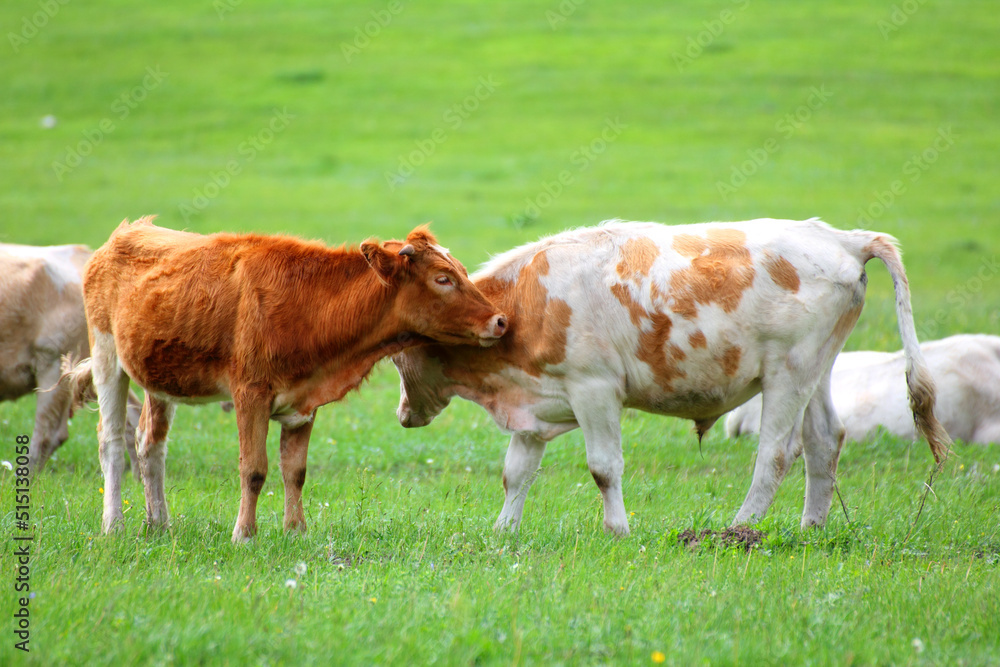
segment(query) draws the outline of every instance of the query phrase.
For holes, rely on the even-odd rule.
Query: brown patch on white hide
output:
[[[706,238],[688,234],[678,234],[673,241],[673,248],[681,255],[691,259],[690,267],[673,273],[671,280],[672,311],[688,319],[696,318],[699,305],[717,304],[727,314],[736,309],[744,292],[752,285],[755,274],[750,253],[746,245],[746,234],[740,230],[730,229],[708,228]]]

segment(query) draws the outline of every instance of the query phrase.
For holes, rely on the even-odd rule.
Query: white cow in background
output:
[[[40,247],[0,243],[0,401],[13,400],[37,391],[36,417],[29,452],[29,469],[33,472],[42,468],[52,454],[68,437],[68,421],[70,417],[70,388],[65,381],[60,381],[62,356],[67,354],[78,360],[90,356],[81,284],[82,269],[92,252],[83,245],[69,245]],[[129,402],[128,452],[134,462],[134,435],[141,405],[133,393]]]
[[[959,439],[969,443],[1000,443],[1000,337],[985,335],[958,335],[922,344],[922,352],[937,386],[935,413],[952,439]],[[835,408],[846,429],[847,440],[864,441],[880,426],[898,437],[915,440],[918,436],[909,408],[904,369],[905,361],[903,351],[892,353],[862,351],[840,353],[834,364],[832,372],[832,397]],[[725,430],[731,438],[744,433],[759,433],[762,404],[759,395],[728,414]]]

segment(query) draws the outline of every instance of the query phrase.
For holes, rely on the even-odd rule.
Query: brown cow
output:
[[[445,344],[491,345],[505,332],[506,321],[469,280],[464,267],[440,247],[427,229],[419,226],[403,241],[365,241],[359,248],[336,248],[283,236],[216,234],[206,236],[156,227],[147,216],[130,225],[126,219],[85,266],[84,291],[93,358],[91,362],[101,415],[100,456],[105,482],[103,529],[107,533],[123,523],[120,488],[124,398],[129,376],[147,391],[136,444],[145,489],[147,521],[153,527],[169,521],[164,493],[165,439],[177,404],[233,400],[239,433],[241,501],[232,541],[246,541],[256,533],[256,503],[267,474],[266,437],[269,417],[281,423],[280,465],[285,486],[284,529],[306,530],[301,494],[305,478],[308,443],[317,407],[339,399],[362,382],[378,360],[412,345],[433,340]]]
[[[33,473],[42,469],[50,457],[68,439],[68,422],[71,415],[70,388],[67,382],[60,382],[60,366],[63,355],[71,355],[78,359],[89,356],[89,352],[81,283],[83,267],[91,255],[90,249],[81,245],[71,245],[38,247],[13,244],[0,244],[0,400],[15,400],[32,392],[37,392],[35,423],[29,450],[29,469]],[[134,432],[141,404],[131,393],[129,411],[131,430],[126,439],[126,447],[134,463]],[[133,468],[138,476],[138,467],[136,463]]]

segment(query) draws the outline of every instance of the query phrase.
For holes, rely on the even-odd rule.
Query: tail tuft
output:
[[[93,382],[92,359],[87,357],[78,363],[69,355],[63,355],[61,364],[62,374],[59,380],[60,384],[66,383],[70,389],[70,416],[81,407],[97,399]]]
[[[910,404],[916,427],[926,438],[936,462],[940,464],[947,458],[952,442],[946,431],[933,412],[936,391],[934,382],[924,365],[916,366],[906,372],[906,379],[910,397]]]

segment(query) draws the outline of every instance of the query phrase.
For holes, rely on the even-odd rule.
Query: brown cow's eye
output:
[[[448,286],[453,284],[451,278],[443,274],[436,277],[435,280],[436,283],[443,286]]]

